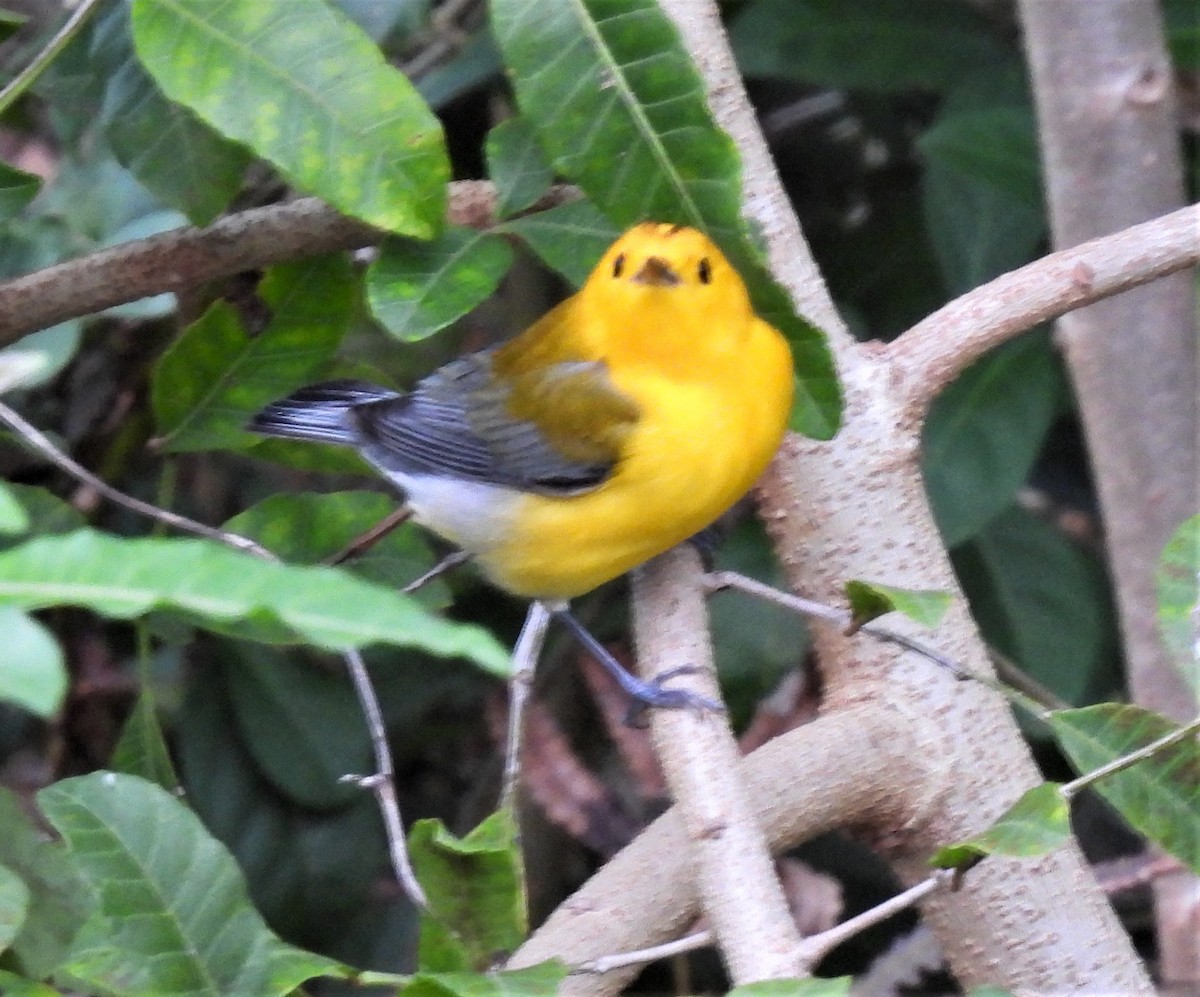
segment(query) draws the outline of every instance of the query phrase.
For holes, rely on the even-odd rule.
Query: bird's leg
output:
[[[565,625],[575,638],[611,675],[625,693],[635,701],[629,718],[634,720],[642,710],[648,707],[679,709],[688,708],[724,713],[723,704],[687,690],[664,688],[662,682],[673,676],[692,669],[687,667],[674,669],[648,682],[629,673],[616,660],[577,619],[565,604],[550,606],[550,616]]]

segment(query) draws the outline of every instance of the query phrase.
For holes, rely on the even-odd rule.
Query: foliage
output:
[[[797,429],[822,438],[837,430],[841,397],[823,335],[791,308],[764,268],[760,239],[740,215],[742,169],[733,141],[713,125],[702,80],[652,0],[495,0],[447,30],[424,0],[116,0],[98,6],[2,118],[22,154],[0,165],[0,278],[25,273],[152,234],[297,194],[315,195],[387,233],[368,264],[348,254],[321,255],[71,320],[0,348],[0,392],[85,465],[124,491],[255,539],[287,563],[257,559],[204,540],[158,535],[150,524],[101,501],[7,438],[0,505],[0,762],[27,757],[49,741],[59,774],[108,769],[48,785],[36,802],[61,839],[44,840],[13,794],[0,790],[0,989],[51,994],[42,981],[97,993],[288,992],[314,977],[438,994],[552,994],[564,967],[497,973],[492,964],[521,940],[527,900],[541,904],[561,883],[525,882],[506,815],[484,818],[496,791],[488,734],[521,609],[482,586],[468,566],[406,597],[395,590],[431,569],[444,550],[406,525],[346,567],[322,566],[394,508],[357,459],[325,448],[263,441],[242,431],[247,417],[267,402],[319,377],[358,376],[404,386],[465,348],[478,349],[525,325],[585,275],[620,228],[647,215],[705,226],[746,274],[759,308],[790,335],[798,367]],[[863,338],[889,339],[952,296],[1034,257],[1046,238],[1032,108],[1012,27],[944,0],[748,0],[726,6],[733,45],[761,110],[781,173],[831,289]],[[923,461],[930,498],[977,618],[990,641],[1076,707],[1112,693],[1119,686],[1108,581],[1091,549],[1018,503],[1031,481],[1056,506],[1091,501],[1069,390],[1049,336],[1039,331],[994,352],[943,393],[926,427]],[[342,775],[369,772],[371,745],[336,651],[363,646],[398,762],[401,796],[414,825],[414,861],[435,906],[424,918],[391,893],[375,803]],[[805,628],[780,610],[723,595],[713,602],[716,650],[735,717],[748,716],[805,655]],[[1194,757],[1181,750],[1111,778],[1108,796],[1140,831],[1194,864]],[[1101,708],[1055,712],[1050,723],[1062,755],[1085,772],[1167,731],[1163,718]],[[1162,571],[1162,622],[1185,670],[1194,641],[1195,522],[1169,547]],[[1036,851],[1014,828],[1053,838],[1067,811],[1050,783],[972,848]],[[450,176],[494,180],[498,224],[484,232],[443,223]],[[895,609],[933,627],[946,600],[873,579],[852,589],[863,618]],[[66,4],[48,4],[24,29],[0,15],[4,75],[26,66],[64,19]],[[777,582],[780,571],[758,526],[739,525],[717,562]],[[1196,27],[1174,0],[1166,5],[1175,58],[1195,67]],[[606,636],[624,622],[608,589],[579,607]],[[845,980],[743,987],[749,993],[845,993]],[[589,722],[562,740],[589,759],[612,755]],[[573,673],[550,662],[550,699],[578,701]],[[543,210],[538,205],[555,178],[575,184],[584,196]],[[557,867],[578,870],[590,860],[577,843],[554,845]],[[615,805],[575,808],[618,827],[636,818]],[[815,117],[781,114],[812,97],[835,98]]]

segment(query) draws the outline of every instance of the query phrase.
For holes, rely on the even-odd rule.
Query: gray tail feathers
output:
[[[358,380],[333,380],[309,386],[265,407],[248,422],[246,427],[249,431],[266,436],[354,446],[361,441],[357,422],[349,415],[356,406],[401,396],[399,392]]]

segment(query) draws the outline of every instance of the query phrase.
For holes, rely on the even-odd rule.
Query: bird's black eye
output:
[[[708,258],[702,258],[699,263],[698,268],[698,275],[701,282],[706,285],[711,283],[712,279],[712,271],[711,264]]]
[[[625,259],[625,254],[620,254],[614,259],[612,274],[614,278],[620,278],[624,269]]]

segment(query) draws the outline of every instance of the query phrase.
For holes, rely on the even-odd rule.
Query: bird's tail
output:
[[[401,396],[399,392],[358,380],[334,380],[311,385],[265,407],[247,423],[247,430],[266,436],[345,445],[352,445],[359,441],[359,430],[348,414],[355,406]]]

